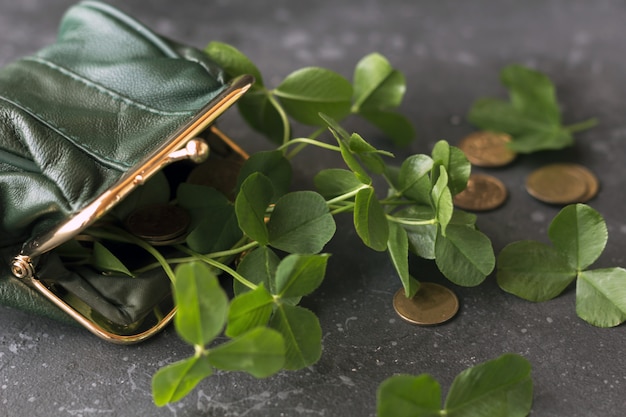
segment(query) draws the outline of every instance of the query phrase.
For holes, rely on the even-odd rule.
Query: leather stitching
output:
[[[37,57],[27,57],[22,60],[38,63],[45,66],[46,66],[87,86],[88,87],[93,88],[117,101],[120,101],[128,105],[154,114],[168,116],[187,116],[191,114],[190,112],[173,112],[165,111],[153,108],[137,102],[112,91],[83,77],[47,60]]]
[[[55,126],[49,122],[43,117],[33,110],[16,100],[7,98],[0,95],[0,99],[26,112],[34,118],[73,144],[78,148],[83,150],[99,159],[102,162],[109,162],[104,164],[113,169],[124,171],[132,165],[124,162],[112,159],[87,145],[82,143],[76,138],[66,132],[62,128]]]

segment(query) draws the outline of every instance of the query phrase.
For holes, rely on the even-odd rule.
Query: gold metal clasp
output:
[[[80,211],[76,213],[45,234],[33,238],[26,242],[18,255],[12,259],[11,270],[13,275],[33,288],[94,334],[110,342],[124,344],[136,343],[146,339],[158,332],[171,321],[175,313],[175,307],[170,300],[157,307],[149,319],[135,325],[125,326],[114,325],[89,314],[79,300],[68,301],[68,297],[52,285],[46,283],[37,276],[36,263],[39,257],[75,237],[99,219],[133,191],[170,163],[182,160],[190,160],[197,163],[205,161],[209,154],[209,145],[202,140],[197,139],[197,135],[213,124],[220,115],[237,101],[251,86],[254,81],[253,77],[245,75],[233,80],[227,88],[201,110],[195,118],[172,135],[157,149],[124,175],[112,186]],[[218,129],[211,129],[218,136],[223,135]],[[228,144],[237,147],[228,139]]]

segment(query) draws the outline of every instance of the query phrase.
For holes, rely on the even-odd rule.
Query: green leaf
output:
[[[182,183],[178,188],[177,197],[178,204],[190,213],[192,220],[191,231],[187,237],[186,242],[189,248],[200,253],[209,253],[230,248],[243,236],[239,227],[234,207],[222,193],[214,189],[204,186],[186,183]]]
[[[409,275],[408,254],[409,245],[407,232],[398,224],[392,221],[389,221],[389,236],[387,245],[387,249],[393,264],[404,287],[406,298],[413,298],[419,287],[419,283]]]
[[[576,271],[559,252],[550,246],[534,241],[520,241],[507,245],[498,256],[497,280],[500,287],[505,291],[527,300],[538,302],[549,300],[557,296],[567,288],[576,277]]]
[[[275,293],[274,282],[274,278],[280,259],[269,247],[259,247],[248,253],[242,258],[237,268],[237,272],[256,285],[263,284],[271,293]],[[234,291],[236,295],[249,291],[247,287],[235,280],[234,285]]]
[[[253,173],[243,183],[235,201],[235,208],[239,226],[244,233],[252,239],[258,241],[260,245],[266,245],[269,240],[269,235],[265,220],[266,211],[272,199],[274,192],[274,188],[270,180],[264,175],[260,173]]]
[[[324,124],[323,120],[319,118],[319,113],[324,113],[335,119],[342,119],[350,113],[352,90],[352,84],[339,74],[324,68],[308,67],[296,71],[287,76],[279,86],[274,90],[274,94],[278,97],[286,112],[297,121],[304,124],[320,126]]]
[[[506,67],[502,70],[500,76],[502,84],[508,88],[512,106],[524,114],[530,116],[534,119],[541,120],[549,124],[556,125],[560,124],[561,118],[559,107],[556,97],[554,85],[549,78],[540,72],[520,65],[514,64]]]
[[[396,375],[389,378],[380,384],[377,393],[377,417],[439,417],[443,415],[440,413],[441,401],[441,388],[439,384],[432,376],[426,374],[422,374],[418,376],[404,375]]]
[[[405,194],[410,198],[411,190],[419,186],[421,180],[422,182],[433,167],[433,159],[426,155],[419,154],[417,155],[413,155],[404,160],[400,168],[398,179],[398,192]],[[424,191],[419,191],[421,195]]]
[[[445,402],[446,417],[526,417],[530,412],[532,404],[533,390],[531,375],[531,367],[527,360],[517,354],[505,354],[498,358],[475,366],[460,373],[453,382]]]
[[[469,111],[468,118],[471,123],[484,130],[508,133],[515,138],[524,133],[546,130],[544,125],[524,115],[509,103],[505,101],[493,98],[482,98],[475,101]]]
[[[320,113],[320,117],[326,124],[330,131],[338,142],[340,148],[340,152],[344,161],[348,167],[363,184],[371,184],[372,180],[361,164],[351,150],[349,146],[350,136],[335,120],[327,115]]]
[[[348,145],[342,141],[339,141],[340,151],[343,159],[346,164],[354,173],[357,178],[364,184],[371,184],[372,180],[368,173],[361,165],[361,164],[355,156],[350,150]]]
[[[415,129],[409,119],[400,113],[388,111],[376,110],[361,110],[360,113],[364,118],[379,129],[397,146],[404,146],[412,142],[416,135]]]
[[[385,164],[381,157],[381,153],[390,156],[392,154],[378,150],[367,142],[357,133],[353,133],[350,137],[348,144],[350,150],[353,154],[357,155],[366,167],[376,174],[381,174],[385,169]]]
[[[321,340],[322,333],[318,318],[310,311],[302,307],[285,304],[280,304],[270,322],[270,327],[279,331],[284,338],[286,350],[286,359],[284,368],[290,370],[295,370],[304,368],[313,364],[320,358],[322,349]]]
[[[249,91],[236,103],[240,113],[244,119],[252,128],[261,133],[271,140],[274,144],[281,144],[286,136],[285,129],[287,130],[287,137],[291,129],[289,124],[286,125],[281,115],[276,102],[270,99],[270,92],[264,90]]]
[[[380,385],[377,394],[377,417],[436,417],[440,416],[459,417],[526,417],[531,411],[533,392],[530,363],[522,357],[514,354],[505,354],[498,358],[467,369],[456,377],[447,396],[444,409],[440,409],[441,389],[437,381],[425,373],[416,377],[408,375],[397,375],[389,378]]]
[[[152,393],[155,404],[160,407],[179,400],[186,396],[199,382],[213,373],[213,369],[204,356],[195,356],[190,358],[171,364],[158,370],[152,378]]]
[[[282,297],[301,297],[309,294],[319,287],[324,278],[329,254],[313,255],[306,255],[292,254],[284,258],[280,263],[276,271],[275,282],[276,294]]]
[[[271,200],[273,203],[280,197],[288,192],[291,186],[292,172],[292,168],[290,162],[286,159],[281,151],[276,150],[274,151],[262,151],[252,154],[245,162],[241,168],[238,179],[238,183],[237,190],[248,177],[254,173],[261,173],[270,180],[274,188],[274,193]]]
[[[555,129],[550,131],[539,131],[524,133],[517,136],[515,140],[509,143],[508,148],[518,153],[530,153],[541,150],[558,150],[573,145],[574,139],[571,133],[564,129]]]
[[[253,88],[258,88],[263,86],[263,80],[260,72],[254,63],[241,52],[231,45],[215,41],[213,41],[206,46],[205,51],[210,57],[214,61],[225,71],[230,78],[234,78],[240,75],[249,74],[255,77],[255,81]]]
[[[353,112],[358,113],[362,110],[373,109],[385,109],[396,108],[401,104],[406,88],[406,83],[403,74],[393,68],[385,57],[377,53],[373,53],[366,56],[360,60],[355,68],[354,77],[354,99]]]
[[[435,245],[438,227],[434,224],[435,214],[433,210],[430,206],[418,205],[412,205],[395,213],[394,216],[402,221],[402,226],[407,233],[409,241],[409,246],[412,252],[425,259],[435,259]]]
[[[360,190],[355,196],[354,217],[354,223],[357,233],[363,242],[369,247],[377,251],[383,251],[387,249],[387,243],[389,235],[388,223],[383,209],[376,196],[373,188],[369,187]]]
[[[435,144],[432,153],[432,157],[433,161],[442,164],[445,168],[448,175],[448,186],[452,195],[455,195],[462,191],[466,188],[471,169],[471,165],[464,154],[460,149],[451,146],[445,141],[440,141]]]
[[[228,314],[228,323],[225,333],[228,337],[235,337],[244,333],[258,326],[265,326],[268,322],[272,313],[274,301],[274,299],[261,282],[256,289],[236,296],[231,302]]]
[[[191,262],[180,265],[176,270],[176,279],[174,283],[174,296],[177,308],[175,319],[176,329],[182,339],[191,344],[205,346],[220,334],[226,322],[228,310],[228,297],[221,287],[216,276],[208,266],[199,262]]]
[[[508,133],[513,137],[513,141],[508,146],[513,150],[520,153],[530,153],[543,150],[560,149],[575,143],[571,132],[587,129],[595,125],[595,120],[591,120],[571,126],[562,127],[560,111],[552,82],[544,75],[537,71],[517,65],[512,65],[503,69],[501,73],[501,82],[509,89],[510,102],[489,98],[483,98],[476,101],[472,106],[468,114],[469,121],[481,129]]]
[[[229,371],[244,371],[257,378],[264,378],[272,375],[281,370],[285,361],[285,346],[281,334],[274,330],[263,327],[258,327],[230,341],[210,350],[207,357],[210,364],[219,369]]]
[[[577,283],[576,300],[576,311],[579,317],[591,324],[600,327],[611,327],[616,326],[626,321],[626,270],[622,268],[609,268],[591,271],[585,271],[579,274]]]
[[[292,253],[318,253],[324,246],[333,236],[336,228],[334,220],[328,209],[326,202],[322,196],[312,191],[297,191],[285,195],[277,201],[267,226],[269,234],[269,244],[278,249]]]
[[[608,239],[608,232],[605,221],[597,211],[585,204],[575,204],[563,208],[551,222],[548,233],[554,247],[566,257],[571,266],[579,271],[585,269],[598,259],[605,247]]]
[[[326,198],[333,198],[350,192],[358,189],[363,185],[352,171],[341,169],[326,169],[317,173],[314,178],[314,183],[319,193]]]
[[[94,244],[90,264],[100,272],[104,272],[121,274],[130,277],[134,276],[123,263],[123,262],[110,251],[102,244],[96,241]]]
[[[432,188],[431,195],[436,214],[437,221],[440,229],[443,236],[446,236],[447,227],[451,219],[454,209],[452,195],[448,185],[448,177],[446,169],[443,165],[439,165],[439,175]],[[433,169],[435,172],[437,165]]]
[[[477,230],[466,226],[450,224],[445,237],[439,231],[435,245],[436,263],[440,271],[451,281],[458,285],[467,286],[475,286],[479,284],[493,271],[495,264],[495,258],[489,238]]]

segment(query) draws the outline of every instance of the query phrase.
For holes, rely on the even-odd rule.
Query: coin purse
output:
[[[111,221],[111,213],[130,200],[147,181],[175,166],[201,162],[217,152],[245,154],[213,125],[215,120],[249,88],[253,80],[247,75],[225,83],[223,71],[202,52],[161,37],[120,11],[100,2],[86,1],[71,7],[63,17],[56,42],[34,54],[0,68],[0,243],[4,266],[0,279],[0,303],[63,320],[76,321],[97,335],[112,342],[129,343],[144,340],[165,326],[174,316],[170,280],[159,267],[132,277],[102,272],[88,265],[69,262],[62,255],[61,247],[80,240],[86,229],[100,222]],[[125,248],[128,257],[139,262],[143,256]],[[180,173],[165,178],[175,182]],[[164,226],[175,219],[161,219]]]

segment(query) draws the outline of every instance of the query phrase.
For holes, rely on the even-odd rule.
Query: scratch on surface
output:
[[[101,414],[110,414],[114,412],[114,410],[110,409],[100,409],[92,408],[88,407],[83,409],[74,409],[76,410],[64,409],[63,407],[58,411],[64,411],[68,414],[72,416],[83,416],[86,414],[94,414],[92,415]]]
[[[127,370],[128,378],[131,385],[131,391],[135,391],[137,388],[137,387],[136,383],[135,383],[132,375],[136,368],[136,364],[132,364]]]
[[[352,316],[352,317],[347,318],[344,323],[344,326],[347,331],[348,328],[348,324],[350,321],[354,321],[358,319],[356,316]]]
[[[294,389],[279,392],[275,394],[265,391],[231,402],[219,400],[212,395],[205,393],[202,389],[198,393],[197,407],[198,411],[209,413],[219,411],[221,416],[226,417],[244,417],[255,411],[259,411],[265,409],[275,400],[284,400],[293,395],[303,394],[304,389]],[[296,407],[290,408],[301,415],[314,415],[325,416],[325,410],[318,411],[305,408],[300,402]],[[285,416],[291,415],[285,412]],[[276,409],[281,409],[281,407],[276,407]]]

